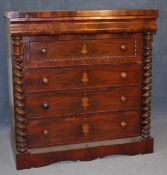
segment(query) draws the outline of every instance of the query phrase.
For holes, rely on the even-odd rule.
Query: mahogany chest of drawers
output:
[[[97,10],[93,11],[64,11],[10,12],[6,13],[8,23],[9,59],[9,77],[11,89],[12,131],[12,143],[15,156],[17,169],[37,167],[64,160],[88,160],[113,154],[126,154],[131,155],[149,153],[153,152],[153,139],[150,135],[151,97],[151,78],[152,56],[152,45],[153,35],[156,30],[156,19],[158,16],[158,11],[154,10]]]

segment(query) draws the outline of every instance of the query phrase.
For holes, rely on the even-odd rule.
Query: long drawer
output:
[[[85,91],[64,92],[60,93],[42,93],[30,95],[27,96],[25,100],[26,100],[27,112],[28,116],[33,117],[57,116],[69,114],[86,113],[95,112],[108,111],[123,110],[140,108],[141,102],[141,90],[140,86],[130,86],[128,87],[123,87],[115,88],[108,90]]]
[[[116,33],[114,34],[110,34],[80,35],[70,35],[52,36],[28,37],[27,40],[28,42],[25,48],[26,55],[25,59],[25,63],[27,67],[51,67],[65,65],[80,65],[108,63],[141,63],[142,54],[141,49],[142,34],[138,33],[133,34],[129,33],[125,34]]]
[[[78,39],[70,40],[45,41],[37,42],[39,41],[34,41],[30,43],[31,60],[38,61],[45,60],[49,61],[56,60],[70,59],[73,60],[85,58],[93,58],[106,57],[110,56],[117,57],[135,56],[135,39],[131,37],[129,38],[120,38],[114,39],[110,38],[106,39],[101,39],[97,38],[91,39],[82,39],[76,40]]]
[[[40,70],[34,69],[25,73],[25,88],[26,92],[43,92],[48,91],[63,90],[93,88],[98,88],[115,86],[128,85],[139,85],[141,82],[141,65],[139,64],[115,64],[111,65],[91,66],[84,66],[72,68],[62,68],[48,69]]]
[[[48,118],[38,119],[32,119],[28,120],[28,128],[27,126],[29,147],[40,147],[57,145],[75,143],[83,142],[87,141],[104,140],[109,139],[129,137],[136,136],[140,135],[140,111],[135,110],[137,111],[116,112],[88,115],[75,115],[71,117]]]

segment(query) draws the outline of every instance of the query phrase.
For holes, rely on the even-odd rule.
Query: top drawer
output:
[[[82,64],[102,63],[125,62],[135,62],[139,61],[140,51],[140,45],[139,40],[140,36],[139,34],[123,35],[119,34],[115,35],[93,35],[89,36],[85,35],[73,36],[64,36],[42,37],[43,36],[37,37],[31,37],[29,44],[30,58],[30,62],[36,65],[44,64],[45,65],[51,66],[56,63],[58,65],[64,65],[81,63]]]

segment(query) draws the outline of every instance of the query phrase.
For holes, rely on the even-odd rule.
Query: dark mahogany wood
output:
[[[63,115],[85,113],[95,112],[110,111],[122,110],[135,109],[139,109],[141,105],[141,90],[140,86],[131,86],[133,87],[115,88],[108,90],[85,91],[74,92],[54,93],[37,94],[29,95],[26,98],[27,115],[30,117],[42,117],[53,116],[57,115],[58,116]],[[47,107],[44,106],[46,105]]]
[[[126,154],[130,155],[152,153],[153,151],[153,139],[150,135],[151,117],[151,87],[152,47],[153,35],[157,30],[156,21],[159,14],[158,10],[95,10],[93,11],[33,11],[7,12],[6,15],[8,26],[8,35],[10,51],[9,68],[11,91],[11,107],[13,112],[12,121],[12,141],[13,149],[16,160],[16,165],[17,169],[21,169],[42,166],[59,161],[68,160],[89,160],[114,154]]]
[[[26,12],[10,12],[6,13],[6,18],[10,18],[11,26],[11,35],[44,35],[67,34],[71,33],[75,34],[88,33],[104,33],[117,32],[115,33],[122,32],[138,32],[149,31],[156,32],[156,19],[159,13],[157,10],[99,10],[90,11],[56,11]],[[21,26],[21,22],[25,24]]]
[[[117,39],[103,39],[103,40],[94,38],[96,39],[87,40],[89,39],[77,40],[56,41],[34,42],[36,41],[34,41],[30,43],[31,62],[32,61],[50,61],[55,60],[60,61],[64,59],[68,60],[68,59],[72,60],[83,59],[87,59],[105,57],[111,56],[112,57],[130,57],[135,56],[135,39],[133,38],[129,38],[123,39],[125,38]]]
[[[143,139],[139,142],[130,143],[106,146],[97,147],[81,149],[64,151],[60,152],[52,152],[48,153],[32,154],[28,153],[18,154],[16,156],[16,165],[17,169],[29,168],[34,167],[38,167],[46,165],[60,161],[69,160],[78,160],[87,161],[92,160],[96,158],[100,158],[111,155],[116,154],[134,155],[152,153],[153,151],[153,139],[151,138],[146,138],[148,139]]]
[[[93,17],[97,18],[100,17],[103,19],[104,17],[108,17],[112,18],[115,17],[119,18],[126,17],[137,18],[141,16],[143,18],[150,18],[157,17],[159,13],[157,10],[89,10],[81,11],[77,10],[79,11],[15,11],[6,13],[6,16],[11,19],[15,19],[19,20],[19,18],[26,18],[24,19],[31,18],[29,19],[34,18],[37,20],[39,18],[61,18],[68,17],[66,18],[79,17]]]
[[[39,36],[25,37],[25,44],[24,49],[25,53],[25,64],[27,68],[54,67],[66,66],[87,65],[92,65],[116,63],[141,63],[142,53],[141,54],[142,41],[142,37],[141,33],[115,33],[111,34],[95,34],[69,35],[47,36]]]
[[[86,89],[109,88],[113,86],[132,85],[140,85],[141,83],[141,65],[139,64],[124,64],[117,66],[119,65],[111,65],[88,66],[64,68],[58,69],[60,68],[54,69],[56,68],[50,69],[40,70],[31,70],[26,72],[25,75],[25,89],[27,93],[38,92],[46,92],[58,90],[64,90],[68,89],[69,90]],[[125,72],[127,74],[127,78],[122,78],[121,74]]]
[[[28,137],[29,147],[41,147],[59,145],[72,143],[76,143],[88,141],[106,140],[109,139],[120,138],[131,137],[140,135],[140,110],[136,111],[120,112],[105,113],[97,114],[89,115],[91,114],[80,115],[76,115],[69,117],[59,117],[51,119],[50,118],[38,119],[32,119],[28,120]],[[89,128],[86,136],[84,133],[83,126],[86,122]]]

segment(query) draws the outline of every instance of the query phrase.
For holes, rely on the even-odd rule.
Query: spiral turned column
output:
[[[28,148],[26,136],[27,136],[26,127],[25,111],[24,110],[25,106],[24,101],[24,93],[23,74],[23,57],[22,42],[22,38],[17,36],[15,37],[13,37],[13,41],[14,61],[13,67],[14,75],[14,88],[15,112],[15,116],[16,134],[16,147],[17,151],[22,153],[26,152]]]
[[[149,32],[147,32],[143,34],[144,40],[144,51],[143,68],[143,76],[142,97],[142,122],[141,135],[143,138],[147,138],[150,137],[150,133],[151,115],[151,93],[152,75],[152,49],[153,33]]]

